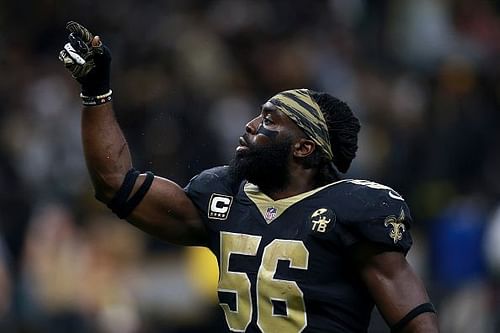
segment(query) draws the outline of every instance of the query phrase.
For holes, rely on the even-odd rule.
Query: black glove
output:
[[[110,90],[110,71],[111,55],[109,49],[101,42],[99,37],[94,35],[87,29],[78,23],[71,21],[65,26],[70,32],[68,37],[69,42],[65,44],[64,49],[60,51],[59,58],[64,64],[67,69],[71,72],[73,77],[81,84],[82,95],[87,96],[99,96],[107,94]]]

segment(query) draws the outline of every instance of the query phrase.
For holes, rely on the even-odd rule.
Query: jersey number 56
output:
[[[261,262],[258,272],[256,286],[257,325],[263,333],[278,332],[285,332],[289,333],[300,332],[307,326],[307,320],[303,293],[295,281],[282,280],[274,278],[279,260],[289,261],[289,268],[307,270],[309,253],[302,241],[275,239],[264,248]],[[237,332],[244,332],[251,322],[253,310],[251,294],[251,281],[246,273],[229,270],[229,262],[232,254],[256,256],[262,236],[222,232],[220,239],[220,276],[218,288],[218,292],[229,292],[236,295],[236,309],[231,309],[229,305],[224,303],[220,304],[224,311],[227,323],[231,330]],[[273,301],[280,301],[286,304],[286,314],[276,314],[273,308]]]

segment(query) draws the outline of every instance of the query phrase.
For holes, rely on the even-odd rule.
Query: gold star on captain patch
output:
[[[405,218],[405,214],[403,208],[401,208],[401,211],[399,217],[397,217],[394,215],[388,216],[384,221],[384,226],[388,227],[392,227],[392,228],[389,233],[390,238],[393,239],[395,245],[400,239],[401,241],[403,234],[406,230],[406,228],[403,222],[404,222]]]

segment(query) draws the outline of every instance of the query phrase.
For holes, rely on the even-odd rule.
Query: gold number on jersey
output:
[[[252,315],[251,297],[250,293],[251,283],[246,273],[229,271],[229,262],[232,253],[237,254],[255,256],[261,240],[261,236],[257,236],[242,234],[238,234],[226,232],[222,232],[220,239],[220,253],[221,257],[220,264],[220,275],[218,291],[223,292],[228,292],[236,294],[236,307],[235,311],[231,310],[228,304],[220,303],[224,311],[227,323],[230,329],[237,332],[244,332],[251,321]]]
[[[257,293],[257,324],[263,333],[282,332],[299,333],[306,327],[307,323],[303,294],[295,281],[282,280],[274,278],[279,260],[285,260],[289,262],[289,268],[307,270],[309,253],[302,241],[276,239],[264,248],[261,264],[258,272],[256,289]],[[252,301],[250,292],[251,284],[246,273],[229,271],[229,261],[232,253],[255,256],[261,240],[261,236],[225,232],[221,232],[220,244],[221,248],[220,255],[220,277],[218,291],[236,293],[236,310],[231,310],[228,304],[221,303],[229,327],[232,331],[244,332],[250,323],[252,316]],[[273,301],[279,301],[286,304],[286,314],[275,314],[273,307]]]
[[[306,312],[303,294],[299,287],[295,281],[280,280],[274,278],[279,260],[288,260],[290,268],[306,270],[308,267],[308,261],[309,253],[302,241],[286,240],[277,239],[266,246],[263,253],[262,262],[258,273],[257,284],[257,303],[258,319],[257,323],[260,329],[264,332],[300,332],[306,327],[307,321]],[[275,315],[272,301],[280,301],[286,303],[286,315]]]

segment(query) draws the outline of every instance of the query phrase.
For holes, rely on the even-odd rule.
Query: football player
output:
[[[217,256],[220,272],[218,291],[220,306],[224,312],[228,331],[237,332],[291,333],[296,332],[366,332],[373,307],[377,306],[393,332],[438,332],[436,314],[422,283],[404,258],[413,243],[410,235],[411,217],[405,201],[397,192],[386,186],[365,180],[341,179],[338,173],[347,171],[356,152],[359,122],[346,104],[327,94],[304,89],[296,89],[278,93],[263,104],[259,114],[246,125],[230,165],[209,169],[194,177],[185,188],[149,172],[141,173],[133,168],[128,145],[114,116],[109,78],[111,58],[109,51],[99,38],[78,23],[68,22],[69,40],[58,56],[80,85],[83,104],[82,133],[85,157],[97,198],[119,216],[148,233],[175,244],[207,246]]]

